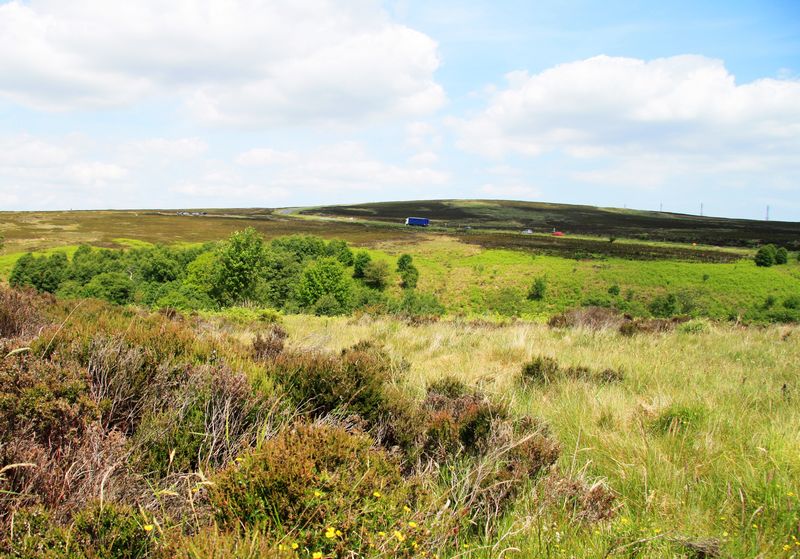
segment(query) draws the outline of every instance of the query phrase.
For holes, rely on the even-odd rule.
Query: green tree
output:
[[[397,271],[402,272],[412,266],[412,257],[408,254],[403,254],[398,258],[397,265]]]
[[[771,267],[775,262],[775,250],[771,250],[769,245],[760,248],[757,252],[754,258],[755,264],[760,267]]]
[[[356,253],[355,252],[353,265],[354,269],[353,273],[353,277],[358,279],[364,277],[364,270],[367,265],[371,262],[371,257],[366,251],[360,251]]]
[[[134,289],[134,283],[129,277],[120,272],[107,272],[95,276],[83,289],[85,296],[103,299],[118,304],[125,304],[131,301]]]
[[[543,300],[546,294],[547,286],[547,282],[546,277],[543,275],[535,278],[528,291],[527,298],[530,300],[534,300],[539,301]]]
[[[354,257],[352,252],[345,241],[337,239],[330,240],[326,246],[325,255],[334,257],[346,266],[352,266]]]
[[[364,267],[363,274],[363,281],[365,285],[371,288],[383,291],[387,286],[389,281],[390,271],[389,265],[384,261],[371,261]]]
[[[253,298],[256,286],[263,267],[264,257],[264,243],[262,238],[253,227],[240,231],[234,232],[226,241],[221,244],[216,253],[211,282],[211,295],[220,303],[227,306],[249,299]]]
[[[786,264],[788,261],[788,250],[784,247],[780,247],[776,249],[775,258],[775,264]]]
[[[346,276],[344,267],[336,258],[326,257],[315,261],[305,268],[297,286],[296,295],[298,302],[305,308],[312,308],[325,295],[331,295],[339,304],[343,312],[349,308],[351,289],[349,280]]]

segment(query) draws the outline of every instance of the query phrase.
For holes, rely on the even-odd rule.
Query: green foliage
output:
[[[777,252],[774,245],[766,245],[758,250],[754,258],[755,264],[760,267],[770,267],[775,264]]]
[[[547,280],[546,276],[542,275],[535,278],[530,286],[528,290],[527,297],[530,300],[538,301],[542,301],[545,297],[547,289]]]
[[[362,274],[362,279],[365,285],[373,289],[381,291],[387,287],[389,282],[390,271],[388,263],[382,261],[371,261],[364,266]]]
[[[210,293],[214,299],[224,305],[229,305],[253,298],[259,277],[262,271],[265,249],[263,239],[253,227],[234,233],[218,248],[211,276],[211,288]]]
[[[340,427],[301,424],[279,434],[254,451],[243,455],[237,463],[216,476],[210,490],[211,506],[219,522],[234,529],[256,527],[269,534],[288,534],[288,540],[301,548],[318,552],[325,557],[339,557],[354,553],[360,556],[379,554],[394,557],[411,557],[428,548],[424,518],[427,512],[424,497],[414,482],[403,478],[397,465],[382,451],[373,448],[373,441],[367,436],[349,433]]]
[[[412,265],[407,268],[401,272],[401,287],[404,289],[416,289],[419,278],[419,272],[417,268]]]
[[[786,264],[788,261],[788,250],[784,247],[779,247],[775,252],[775,264],[781,265],[782,264]]]
[[[620,295],[620,287],[618,284],[614,284],[609,287],[607,291],[609,295],[616,297]]]
[[[347,277],[343,266],[336,258],[326,257],[313,262],[304,269],[296,289],[296,296],[299,303],[306,308],[313,308],[323,296],[330,296],[338,305],[342,312],[350,308],[351,283]]]
[[[36,257],[29,253],[17,260],[9,277],[9,284],[15,287],[27,285],[35,287],[38,291],[53,293],[57,290],[60,284],[66,277],[68,261],[64,253],[58,252],[48,256],[42,256]]]
[[[414,317],[441,316],[445,313],[445,309],[434,294],[430,293],[420,292],[413,290],[404,290],[400,299],[395,301],[391,301],[389,305],[389,310],[391,313]]]
[[[531,361],[523,365],[521,373],[521,378],[524,383],[545,383],[553,382],[558,376],[560,369],[558,362],[554,359],[546,356],[538,356]]]
[[[284,352],[268,365],[267,372],[282,386],[295,404],[304,408],[313,416],[323,416],[336,410],[359,415],[366,420],[375,421],[384,414],[385,397],[384,385],[389,379],[390,365],[386,354],[367,344],[359,344],[343,351],[340,355],[326,354],[300,354]]]
[[[800,309],[800,295],[795,295],[788,297],[784,300],[783,304],[784,308],[789,309]]]
[[[117,304],[126,304],[131,302],[134,290],[134,282],[122,272],[106,272],[93,277],[86,285],[83,289],[84,296],[102,299]]]
[[[366,267],[372,260],[370,256],[367,252],[363,251],[359,251],[355,253],[354,258],[353,265],[354,269],[353,274],[353,278],[359,279],[364,277],[364,271]]]
[[[317,259],[327,255],[334,256],[338,258],[342,251],[340,245],[335,242],[330,250],[334,253],[329,255],[329,247],[322,238],[312,235],[291,235],[289,236],[279,237],[271,241],[271,248],[274,250],[284,251],[293,255],[297,262],[301,262],[307,260]]]
[[[346,242],[338,239],[335,239],[328,242],[325,249],[325,255],[333,257],[340,261],[345,266],[352,266],[354,262],[354,258],[352,250],[348,246]]]
[[[413,264],[411,255],[407,254],[402,254],[397,261],[397,271],[402,272],[409,269]]]

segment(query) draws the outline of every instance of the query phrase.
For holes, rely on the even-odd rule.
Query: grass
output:
[[[716,539],[728,556],[790,557],[783,545],[793,548],[800,514],[800,410],[795,403],[800,394],[796,373],[800,366],[800,331],[795,326],[748,329],[717,325],[700,334],[675,333],[625,338],[613,332],[563,331],[528,323],[489,328],[451,321],[412,327],[392,320],[285,317],[290,341],[297,346],[339,349],[362,339],[373,339],[386,346],[393,357],[411,364],[409,376],[417,393],[430,381],[451,375],[508,399],[517,411],[545,418],[564,447],[559,466],[571,474],[604,479],[619,496],[621,508],[613,521],[600,525],[582,524],[571,519],[568,509],[548,509],[543,516],[535,497],[519,504],[513,528],[522,530],[511,542],[527,557],[603,557],[622,540],[646,539],[635,556],[678,557],[681,538],[699,542]],[[561,364],[618,368],[627,372],[623,382],[600,385],[573,380],[522,390],[515,380],[523,363],[538,355],[554,356]],[[688,413],[692,421],[682,429],[658,429],[659,422],[675,413]]]

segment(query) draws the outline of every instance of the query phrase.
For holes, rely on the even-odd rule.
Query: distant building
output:
[[[429,226],[429,218],[413,217],[408,217],[405,221],[405,225],[412,226],[420,226],[425,227]]]
[[[526,229],[522,231],[522,234],[529,235],[533,234],[533,233],[532,229]]]

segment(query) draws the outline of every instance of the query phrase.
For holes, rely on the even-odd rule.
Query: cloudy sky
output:
[[[773,219],[800,220],[800,1],[784,0],[683,2],[541,0],[537,1],[365,0],[0,0],[0,209],[266,207],[429,198],[503,198],[698,212],[701,201],[707,214],[761,219],[768,204]]]

